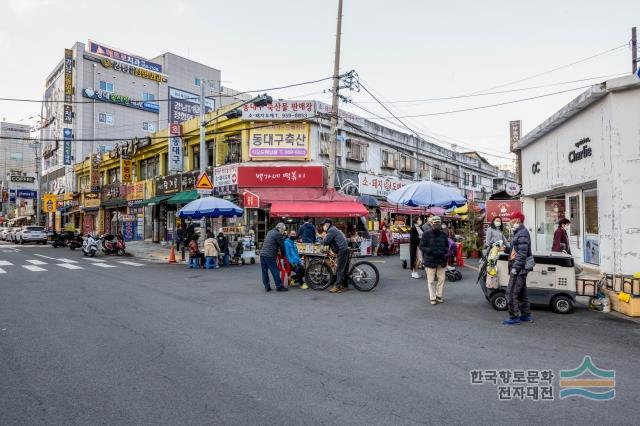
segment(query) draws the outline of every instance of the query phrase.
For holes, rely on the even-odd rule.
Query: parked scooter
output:
[[[123,256],[125,253],[125,242],[121,235],[119,234],[115,236],[111,234],[106,234],[102,236],[102,251],[107,255],[114,254],[114,252],[118,256]]]
[[[60,233],[58,233],[54,231],[52,238],[52,245],[54,248],[63,247],[67,246],[67,241],[68,241],[66,232]]]
[[[89,234],[85,236],[82,248],[84,256],[94,257],[98,250],[98,246],[100,241],[100,238],[93,234]]]
[[[67,241],[67,244],[70,250],[74,250],[77,248],[81,248],[83,245],[83,241],[84,243],[83,237],[78,233],[74,233],[76,234],[69,234],[69,237]]]

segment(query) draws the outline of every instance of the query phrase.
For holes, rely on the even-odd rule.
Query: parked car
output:
[[[3,227],[1,228],[0,229],[0,240],[6,240],[7,235],[10,228],[8,227]]]
[[[16,240],[15,239],[16,231],[20,228],[14,227],[10,227],[6,235],[6,241],[12,242]]]
[[[21,244],[23,244],[26,242],[34,242],[42,244],[47,244],[48,237],[46,232],[42,226],[23,226],[16,234],[15,240]]]

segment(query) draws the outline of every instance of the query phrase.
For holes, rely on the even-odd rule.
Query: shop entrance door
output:
[[[581,220],[582,216],[581,195],[581,191],[567,193],[568,217],[571,222],[569,233],[569,239],[572,255],[582,260],[582,250],[583,246],[582,235],[582,225]]]

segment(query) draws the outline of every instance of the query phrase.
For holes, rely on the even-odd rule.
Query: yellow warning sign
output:
[[[201,189],[212,190],[213,186],[212,182],[210,178],[206,172],[202,172],[199,176],[196,183],[195,188],[197,189]]]

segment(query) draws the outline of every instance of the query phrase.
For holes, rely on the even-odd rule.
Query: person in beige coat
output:
[[[214,238],[212,232],[207,232],[207,238],[204,243],[204,254],[208,264],[211,257],[213,262],[213,267],[217,269],[218,267],[218,257],[220,254],[220,247],[218,242],[216,238]]]

